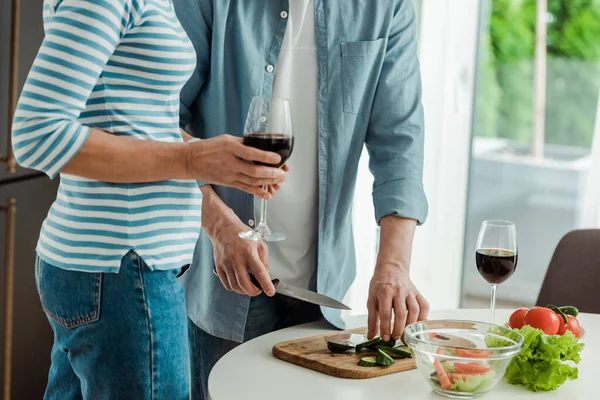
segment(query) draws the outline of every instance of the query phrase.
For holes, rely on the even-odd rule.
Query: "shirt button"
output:
[[[273,65],[269,65],[266,67],[266,71],[269,73],[272,73],[274,71],[274,67]]]
[[[286,19],[288,17],[288,13],[286,11],[282,11],[280,14],[280,16],[282,19]]]
[[[254,226],[254,221],[253,219],[249,219],[248,224],[251,228],[252,227]]]

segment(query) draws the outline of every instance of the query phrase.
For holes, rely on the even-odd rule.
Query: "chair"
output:
[[[542,306],[549,304],[561,305],[575,305],[581,312],[600,313],[600,229],[595,230],[581,230],[573,231],[564,236],[556,248],[548,269],[539,295],[536,304]]]

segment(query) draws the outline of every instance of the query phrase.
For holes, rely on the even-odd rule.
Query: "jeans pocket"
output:
[[[100,318],[100,313],[102,278],[102,273],[92,273],[61,269],[38,259],[36,267],[36,279],[43,310],[51,320],[69,329],[95,322]]]
[[[343,112],[354,114],[366,113],[370,112],[374,98],[378,79],[383,63],[387,42],[386,38],[373,41],[347,42],[341,43],[342,83],[343,105]]]

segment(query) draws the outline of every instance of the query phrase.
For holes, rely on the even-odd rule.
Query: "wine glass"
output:
[[[497,286],[507,280],[514,272],[516,268],[518,259],[518,250],[515,223],[507,221],[491,220],[482,222],[476,246],[476,262],[477,268],[480,274],[487,282],[491,284],[491,323],[494,324],[496,294]]]
[[[270,104],[264,97],[254,97],[249,108],[245,126],[243,144],[266,151],[278,153],[281,157],[280,163],[276,165],[257,163],[263,165],[280,168],[289,158],[292,152],[294,139],[293,138],[291,114],[289,100],[281,98],[272,98]],[[261,199],[260,219],[254,230],[239,233],[240,237],[248,240],[272,242],[281,241],[287,239],[284,234],[272,231],[267,225],[267,204],[265,199]]]

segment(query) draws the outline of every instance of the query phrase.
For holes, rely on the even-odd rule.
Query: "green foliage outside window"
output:
[[[591,147],[600,82],[600,0],[548,0],[548,40],[546,116],[546,143],[575,146]],[[477,136],[508,138],[522,144],[530,144],[532,135],[532,108],[536,7],[536,0],[491,0],[491,14],[488,27],[484,26],[481,40],[480,71],[477,104],[478,108],[476,124]]]

